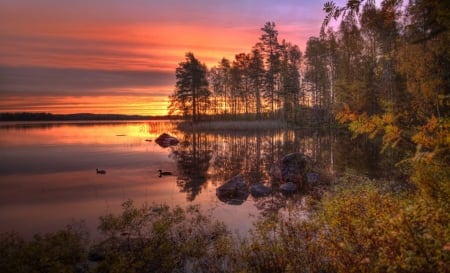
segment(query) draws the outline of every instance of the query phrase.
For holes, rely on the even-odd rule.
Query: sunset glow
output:
[[[175,69],[184,58],[185,53],[190,51],[210,68],[223,57],[233,60],[235,54],[249,52],[261,34],[260,29],[267,20],[276,22],[280,38],[299,45],[302,51],[309,36],[318,35],[323,16],[322,7],[324,1],[271,1],[268,0],[252,3],[237,1],[188,1],[173,0],[162,3],[154,1],[77,1],[73,2],[17,0],[0,0],[0,112],[24,112],[77,113],[81,112],[153,115],[167,115],[168,96],[173,92],[175,81]]]
[[[57,96],[53,97],[28,97],[27,107],[26,111],[33,112],[47,112],[57,114],[84,113],[103,114],[110,114],[123,113],[131,115],[166,115],[168,103],[168,96],[154,96],[148,95],[146,96],[103,96],[61,97]],[[24,100],[20,97],[7,97],[2,103],[2,111],[9,112],[13,112],[22,107]]]

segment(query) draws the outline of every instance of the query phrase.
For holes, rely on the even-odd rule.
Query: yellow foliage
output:
[[[390,124],[394,123],[395,119],[393,113],[389,112],[382,114],[382,121],[385,123]]]
[[[330,262],[338,272],[448,272],[446,265],[450,260],[450,252],[443,251],[450,239],[450,227],[448,223],[450,216],[448,210],[442,209],[438,206],[433,206],[420,196],[413,193],[398,196],[384,193],[380,189],[378,184],[368,180],[361,179],[358,185],[346,184],[347,178],[340,181],[340,187],[334,195],[329,196],[322,202],[323,208],[320,223],[327,228],[319,235],[319,243],[324,244],[323,249]]]
[[[384,149],[388,147],[388,146],[395,147],[396,147],[399,142],[401,139],[401,129],[398,127],[394,125],[386,125],[384,131],[385,129],[385,134],[383,137],[383,143],[385,144]]]
[[[339,123],[343,124],[349,122],[355,121],[358,117],[358,116],[355,112],[351,111],[349,106],[348,104],[344,104],[343,107],[344,109],[336,114],[336,118]]]
[[[450,146],[450,119],[438,118],[432,116],[425,125],[421,126],[416,134],[411,139],[416,143],[422,145],[425,147],[433,150],[439,146]]]

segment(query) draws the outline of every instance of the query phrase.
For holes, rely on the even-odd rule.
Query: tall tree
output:
[[[232,79],[231,84],[235,94],[239,97],[240,103],[244,109],[240,109],[240,113],[248,114],[252,110],[254,113],[255,107],[251,106],[253,95],[250,91],[250,72],[249,68],[251,59],[251,54],[241,53],[236,55],[235,54],[235,59],[232,64]]]
[[[298,46],[294,45],[283,40],[280,48],[281,56],[281,87],[280,94],[283,101],[283,105],[284,119],[287,120],[297,121],[297,115],[299,110],[300,94],[301,90],[300,87],[300,67],[302,59],[302,54]]]
[[[208,76],[210,87],[212,90],[211,112],[214,116],[221,113],[221,104],[222,100],[219,94],[220,94],[221,88],[221,82],[220,73],[217,67],[212,67],[209,71]]]
[[[311,101],[312,105],[316,108],[321,109],[328,105],[329,101],[328,102],[329,97],[328,93],[329,87],[328,59],[327,46],[325,40],[315,37],[310,37],[307,42],[307,44],[305,52],[306,62],[305,81],[310,82]]]
[[[209,97],[211,93],[209,90],[209,86],[207,78],[207,70],[206,66],[198,61],[192,52],[188,52],[185,57],[185,61],[180,63],[176,71],[176,87],[174,93],[170,98],[170,105],[169,107],[170,113],[181,112],[186,117],[191,117],[193,121],[199,120],[201,114],[206,114]]]
[[[230,93],[231,85],[230,80],[231,82],[231,72],[230,74],[231,65],[229,60],[225,58],[222,58],[217,67],[213,67],[210,71],[210,80],[213,86],[214,97],[216,101],[216,105],[219,109],[215,112],[222,114],[227,114],[230,110],[230,104],[229,100],[233,97]]]
[[[252,52],[250,61],[249,66],[249,75],[253,92],[254,92],[255,105],[256,111],[256,115],[257,119],[261,119],[262,107],[262,102],[261,93],[263,89],[264,85],[264,78],[265,72],[264,67],[263,58],[258,48],[254,48]]]
[[[415,118],[417,122],[423,122],[433,115],[439,117],[449,117],[449,110],[448,105],[443,104],[443,98],[450,98],[450,51],[449,47],[450,39],[450,5],[448,1],[426,0],[420,1],[412,1],[408,7],[407,14],[409,23],[405,28],[404,43],[397,56],[398,65],[399,71],[405,76],[407,83],[407,88],[411,101],[412,105],[416,111]]]
[[[363,37],[372,42],[363,44],[362,52],[368,57],[371,51],[378,56],[370,62],[377,63],[376,72],[371,75],[380,80],[387,79],[387,84],[381,84],[381,92],[372,95],[378,99],[385,97],[389,106],[372,113],[366,104],[357,104],[353,95],[341,98],[346,106],[336,115],[339,121],[348,123],[350,129],[356,134],[365,134],[371,137],[382,136],[385,146],[409,148],[411,157],[404,161],[411,165],[412,178],[423,194],[441,208],[450,209],[450,189],[448,185],[450,170],[450,98],[450,5],[449,1],[431,0],[412,0],[403,6],[401,0],[385,0],[381,2],[381,10],[370,7],[374,0],[358,1],[348,0],[346,7],[337,7],[332,1],[326,4],[325,9],[328,14],[326,19],[343,17],[343,23],[359,14],[360,6],[364,5],[360,22],[362,29]],[[359,74],[370,75],[365,62],[350,58],[348,64],[360,66]],[[367,93],[369,77],[364,77],[359,89]],[[342,94],[351,94],[352,89],[343,85]],[[353,35],[351,44],[359,39]],[[352,83],[359,78],[349,78]],[[338,41],[345,44],[348,39]],[[339,68],[339,73],[346,70]],[[358,24],[353,24],[356,29]]]
[[[280,46],[278,42],[278,32],[275,28],[275,22],[266,22],[263,28],[260,29],[264,32],[263,33],[260,38],[259,48],[260,48],[265,60],[265,67],[266,71],[265,82],[266,87],[265,92],[265,96],[270,106],[273,115],[275,111],[275,107],[278,103],[278,98],[277,89],[279,83],[280,69]]]
[[[341,22],[338,33],[338,51],[339,57],[335,83],[336,99],[340,108],[343,105],[351,105],[355,111],[362,112],[366,104],[366,94],[364,76],[361,70],[364,69],[363,64],[363,41],[359,27],[354,16],[347,17]]]

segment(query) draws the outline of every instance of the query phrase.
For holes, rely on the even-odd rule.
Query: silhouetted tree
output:
[[[230,71],[231,67],[230,62],[227,58],[222,58],[217,67],[213,67],[210,71],[210,81],[212,82],[213,92],[216,110],[213,112],[221,114],[227,114],[230,110],[230,101],[233,100],[233,94],[231,94],[231,73]]]
[[[300,75],[299,68],[300,70],[301,60],[302,54],[298,46],[294,45],[283,40],[280,48],[281,60],[281,88],[280,92],[281,98],[283,102],[283,115],[285,120],[293,120],[295,123],[297,120],[297,114],[299,110],[299,105],[301,93],[300,82]]]
[[[265,90],[264,94],[270,106],[273,115],[275,111],[275,107],[279,102],[278,92],[279,86],[279,80],[281,67],[280,58],[280,46],[278,42],[278,32],[275,28],[275,22],[266,22],[263,28],[260,29],[264,32],[263,33],[260,38],[260,43],[256,44],[260,49],[265,61],[265,71],[266,69],[265,78]]]
[[[186,53],[186,58],[185,62],[181,62],[176,70],[176,88],[173,95],[170,98],[170,104],[169,109],[171,114],[174,113],[181,112],[186,117],[192,117],[192,121],[197,121],[202,114],[207,114],[210,92],[207,77],[207,69],[205,65],[200,63],[195,57],[193,53]]]
[[[249,73],[251,84],[252,89],[254,93],[255,104],[256,108],[256,116],[258,119],[261,118],[262,106],[262,102],[261,93],[264,88],[264,77],[265,73],[263,59],[260,50],[254,47],[251,57],[249,67]]]

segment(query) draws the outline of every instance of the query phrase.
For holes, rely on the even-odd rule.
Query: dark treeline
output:
[[[151,116],[133,115],[111,114],[94,114],[88,113],[66,114],[54,114],[41,112],[37,113],[33,112],[18,112],[16,113],[0,113],[0,121],[80,121],[87,120],[85,121],[106,120],[148,120],[169,119],[169,117],[165,116]],[[174,119],[178,118],[175,116],[171,116],[170,119]]]
[[[225,58],[219,61],[218,65],[209,69],[196,58],[192,52],[187,53],[185,61],[180,63],[176,71],[176,88],[174,93],[170,98],[171,103],[169,108],[170,112],[180,114],[195,121],[213,116],[228,117],[234,119],[244,118],[259,119],[265,118],[290,120],[295,121],[299,119],[302,107],[305,101],[304,89],[300,88],[301,79],[300,70],[302,59],[302,54],[298,46],[283,40],[279,41],[275,23],[267,22],[261,30],[262,34],[250,53],[237,53],[233,61]]]
[[[170,113],[176,113],[195,120],[217,115],[238,119],[243,117],[259,119],[264,118],[281,119],[296,123],[317,122],[334,122],[336,116],[339,121],[345,122],[376,115],[380,117],[385,115],[382,123],[389,123],[394,118],[403,125],[424,125],[432,116],[446,118],[450,113],[450,62],[448,42],[448,5],[443,1],[383,1],[378,5],[371,1],[350,1],[345,7],[338,7],[332,2],[326,3],[324,9],[327,15],[319,37],[310,37],[303,55],[299,47],[279,38],[275,23],[269,21],[261,28],[262,34],[249,53],[236,54],[234,60],[223,58],[216,66],[209,69],[190,52],[176,70],[176,89],[171,98]],[[331,18],[339,19],[337,30],[326,27]],[[357,124],[363,128],[368,124]]]

